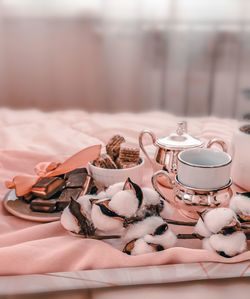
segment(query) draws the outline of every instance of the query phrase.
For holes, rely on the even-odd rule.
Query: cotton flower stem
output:
[[[192,234],[177,234],[177,238],[180,239],[197,239],[202,240],[204,237],[198,234],[194,233]]]
[[[195,226],[196,224],[196,222],[192,222],[180,221],[169,219],[163,219],[169,224],[183,226]]]
[[[192,234],[177,234],[177,238],[180,239],[184,239],[182,240],[187,239],[185,240],[192,239],[197,239],[201,240],[205,238],[205,237],[202,236],[198,234],[194,233]],[[250,240],[250,232],[246,232],[248,233],[245,233],[247,240]]]
[[[122,237],[119,235],[101,235],[103,236],[99,235],[87,236],[80,234],[78,234],[78,237],[86,239],[104,240],[113,239],[118,239]]]
[[[114,239],[118,239],[122,237],[119,235],[104,235],[102,236],[95,236],[91,237],[92,239],[101,240]]]

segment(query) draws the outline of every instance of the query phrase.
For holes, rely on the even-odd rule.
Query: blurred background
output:
[[[198,116],[214,114],[223,117],[250,118],[250,0],[0,0],[0,106],[19,109],[32,108],[51,110],[78,108],[89,111],[99,111],[103,112],[165,110],[180,115]]]

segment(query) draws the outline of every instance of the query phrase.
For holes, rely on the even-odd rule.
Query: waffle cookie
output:
[[[133,145],[131,145],[127,143],[122,143],[120,147],[119,157],[118,157],[120,161],[125,162],[132,162],[138,164],[140,157],[140,152],[139,148]]]
[[[119,156],[120,148],[121,144],[125,142],[125,138],[119,135],[114,135],[109,141],[106,146],[106,151],[109,156],[115,161],[118,156]]]
[[[109,169],[117,169],[117,167],[115,163],[112,159],[108,154],[102,154],[100,157],[95,160],[94,159],[93,165],[97,167]]]

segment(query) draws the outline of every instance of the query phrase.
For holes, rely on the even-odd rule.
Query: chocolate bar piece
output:
[[[26,194],[22,196],[18,196],[18,200],[19,199],[27,203],[29,203],[35,198],[34,194],[30,193],[29,193],[27,194]]]
[[[66,179],[68,179],[70,175],[74,174],[85,173],[87,175],[88,173],[86,168],[78,168],[65,174],[64,177]]]
[[[61,211],[65,209],[69,204],[71,200],[72,199],[77,200],[77,198],[81,195],[82,189],[80,188],[67,188],[65,189],[64,189],[56,203],[56,207],[58,211]]]
[[[41,212],[50,213],[55,211],[56,209],[56,200],[48,200],[40,198],[36,198],[31,202],[30,207],[31,210],[37,212]]]
[[[32,188],[32,193],[37,196],[42,198],[47,199],[51,198],[57,192],[62,190],[65,184],[65,180],[61,178],[57,177],[44,177],[46,178],[41,178]]]
[[[125,140],[124,137],[119,135],[114,135],[109,141],[106,146],[106,151],[109,156],[114,160],[118,157],[120,149],[121,144],[126,141]]]
[[[89,175],[84,172],[84,173],[73,173],[69,175],[67,180],[66,183],[66,188],[83,188],[83,187],[88,176]]]

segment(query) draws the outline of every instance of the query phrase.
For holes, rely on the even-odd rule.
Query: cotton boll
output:
[[[216,234],[212,235],[209,239],[209,243],[214,250],[225,255],[231,257],[246,251],[247,247],[246,237],[244,233],[239,231],[231,234],[226,235],[220,234]]]
[[[230,204],[230,208],[234,210],[236,214],[242,214],[246,216],[250,216],[250,199],[248,196],[244,196],[244,194],[237,194],[231,199]]]
[[[103,214],[99,206],[95,204],[94,204],[91,211],[91,218],[94,225],[98,230],[105,232],[121,232],[123,229],[123,223],[121,220],[114,217],[109,217]]]
[[[165,222],[164,221],[161,217],[156,216],[153,216],[146,218],[143,220],[130,225],[125,234],[124,237],[125,240],[132,240],[140,238],[148,234],[153,234],[153,233],[157,227],[158,227]]]
[[[163,219],[167,219],[173,215],[175,209],[166,201],[164,200],[162,200],[163,206],[163,208],[161,212],[160,211],[160,215]]]
[[[79,233],[80,229],[80,227],[76,219],[71,213],[68,206],[63,211],[61,217],[60,222],[61,220],[61,225],[67,230],[75,233]]]
[[[196,224],[194,228],[194,232],[197,233],[202,236],[207,237],[211,236],[212,233],[210,231],[206,226],[202,219],[200,217]]]
[[[121,182],[114,184],[108,187],[106,191],[106,194],[108,198],[112,198],[116,193],[122,190],[123,190],[124,184],[124,182]]]
[[[209,238],[204,238],[202,241],[202,248],[209,251],[215,251],[213,247],[212,247],[210,243]]]
[[[100,200],[101,199],[109,198],[109,197],[105,191],[102,191],[98,193],[97,196]]]
[[[154,190],[150,188],[144,187],[146,188],[142,188],[143,196],[143,205],[149,206],[151,205],[155,205],[159,204],[161,199],[160,198],[159,194]]]
[[[228,208],[215,208],[217,209],[208,210],[203,217],[204,222],[208,230],[212,232],[212,233],[216,233],[226,226],[230,225],[233,222],[237,222],[237,218],[236,215],[233,210],[232,210]]]
[[[91,213],[92,205],[90,201],[90,199],[97,199],[99,198],[95,195],[82,195],[84,196],[80,196],[77,200],[77,202],[79,202],[81,206],[81,211],[87,214],[88,215],[92,214]]]
[[[134,248],[131,251],[131,255],[138,255],[142,254],[151,253],[156,251],[155,247],[151,246],[146,242],[142,239],[137,239],[139,240],[136,240],[134,244]]]
[[[168,228],[163,234],[159,235],[146,235],[145,234],[144,239],[147,243],[151,243],[161,245],[165,249],[173,247],[176,243],[177,242],[177,238],[176,236],[170,228]]]
[[[110,201],[109,206],[112,210],[118,214],[129,218],[133,216],[136,212],[138,208],[138,200],[136,196],[132,190],[123,190],[118,192],[114,195]]]

